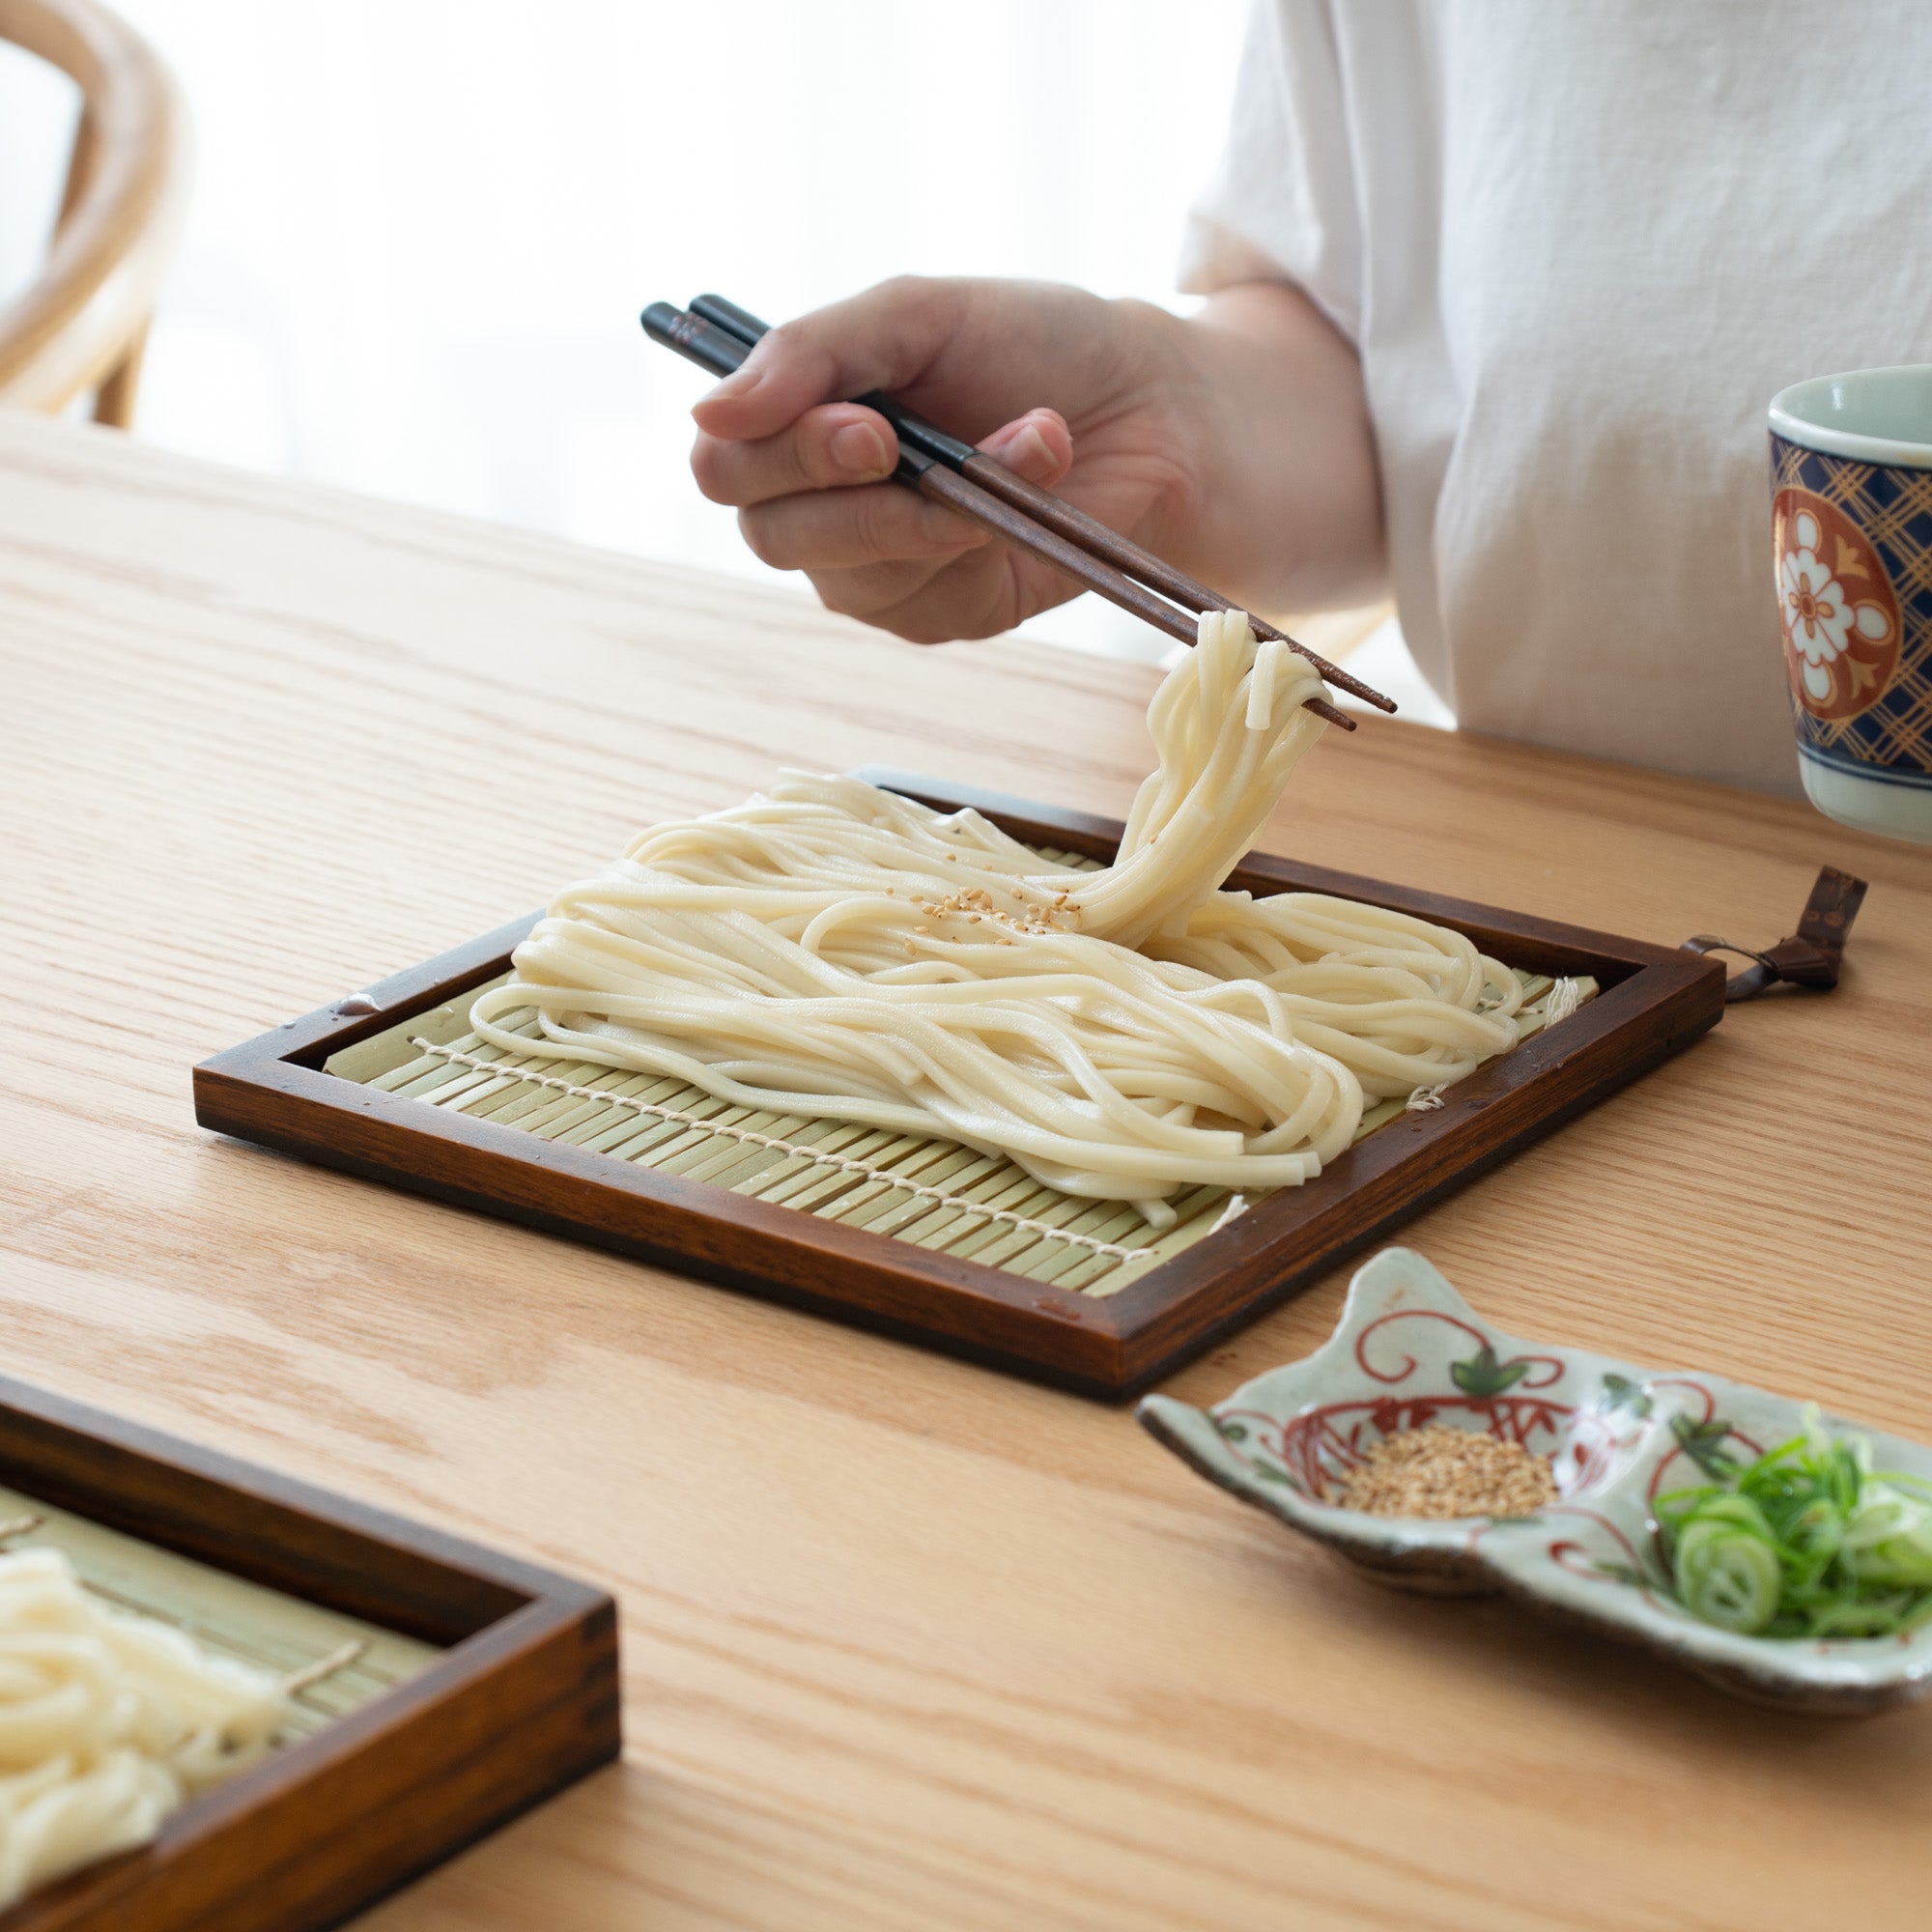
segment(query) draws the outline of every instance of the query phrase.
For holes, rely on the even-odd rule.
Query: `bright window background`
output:
[[[193,113],[197,160],[188,229],[152,336],[136,433],[180,450],[742,575],[772,577],[741,545],[730,514],[699,498],[687,470],[688,410],[705,379],[640,336],[638,308],[713,288],[779,320],[899,271],[1041,276],[1170,303],[1182,215],[1216,161],[1247,0],[750,0],[696,8],[664,0],[114,0],[178,72]],[[0,59],[0,292],[28,278],[43,253],[73,110],[68,89],[21,56]],[[1141,656],[1163,646],[1141,626],[1089,597],[1029,627],[1057,640]]]

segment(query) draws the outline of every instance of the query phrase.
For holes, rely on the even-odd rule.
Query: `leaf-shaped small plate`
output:
[[[1892,1638],[1815,1640],[1740,1636],[1693,1618],[1669,1594],[1651,1504],[1659,1493],[1707,1480],[1702,1463],[1719,1453],[1749,1460],[1800,1432],[1801,1403],[1698,1372],[1648,1370],[1583,1351],[1507,1336],[1484,1323],[1435,1266],[1411,1250],[1388,1248],[1355,1273],[1337,1331],[1315,1354],[1262,1375],[1208,1411],[1155,1394],[1138,1406],[1143,1426],[1204,1475],[1393,1585],[1446,1595],[1507,1591],[1541,1610],[1655,1649],[1736,1693],[1792,1708],[1851,1714],[1911,1700],[1932,1687],[1932,1626]],[[1374,1516],[1337,1506],[1341,1485],[1379,1438],[1431,1422],[1491,1434],[1550,1457],[1560,1499],[1524,1518],[1438,1520]],[[1932,1449],[1830,1416],[1828,1430],[1869,1437],[1876,1466],[1932,1480]]]

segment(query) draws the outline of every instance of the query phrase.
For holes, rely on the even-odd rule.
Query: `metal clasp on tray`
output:
[[[1828,866],[1821,869],[1801,918],[1798,933],[1761,952],[1718,937],[1696,936],[1684,943],[1684,949],[1702,953],[1718,951],[1739,953],[1756,963],[1729,980],[1725,993],[1726,1005],[1753,998],[1780,980],[1824,991],[1837,984],[1845,942],[1868,886],[1865,881]]]

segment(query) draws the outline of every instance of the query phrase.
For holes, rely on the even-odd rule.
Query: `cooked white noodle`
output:
[[[471,1023],[497,1047],[668,1075],[760,1114],[830,1117],[1008,1154],[1042,1181],[1075,1195],[1136,1201],[1156,1220],[1164,1196],[1205,1182],[1251,1193],[1306,1179],[1349,1145],[1370,1098],[1450,1083],[1514,1043],[1518,980],[1460,934],[1398,913],[1309,893],[1256,899],[1216,890],[1254,841],[1322,724],[1301,702],[1323,688],[1307,662],[1271,639],[1258,648],[1242,612],[1203,614],[1198,645],[1159,688],[1148,716],[1159,761],[1135,799],[1117,862],[1101,871],[1055,869],[970,809],[946,815],[851,778],[785,773],[771,793],[724,812],[649,829],[601,876],[564,891],[516,953],[514,979],[476,1000]],[[537,1008],[543,1039],[504,1031],[505,1015]]]
[[[261,1757],[288,1715],[283,1683],[236,1661],[209,1654],[182,1631],[107,1607],[82,1589],[66,1556],[50,1548],[0,1553],[0,1910],[67,1871],[152,1840],[163,1820],[188,1798]]]

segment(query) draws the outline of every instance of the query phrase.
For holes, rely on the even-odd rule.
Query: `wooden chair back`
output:
[[[81,89],[82,106],[52,246],[43,275],[0,314],[0,404],[57,412],[78,395],[94,391],[96,420],[128,427],[154,301],[185,212],[188,162],[187,122],[177,87],[152,48],[123,21],[94,0],[0,0],[0,41],[11,42],[67,72]]]

